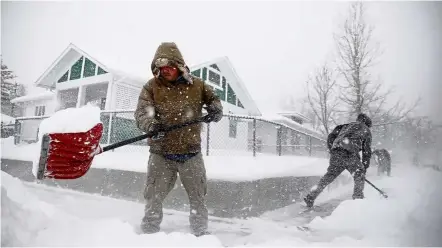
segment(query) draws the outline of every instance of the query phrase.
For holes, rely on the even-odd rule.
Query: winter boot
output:
[[[201,230],[203,231],[193,231],[192,234],[197,237],[198,237],[206,235],[211,235],[211,234],[210,232],[206,230]]]
[[[306,205],[308,208],[312,208],[314,204],[314,200],[311,196],[310,198],[310,195],[306,195],[308,196],[304,197],[304,199],[303,199],[306,204]]]
[[[155,227],[146,223],[143,222],[140,226],[142,233],[147,234],[151,234],[156,233],[160,231],[160,228],[159,227]]]

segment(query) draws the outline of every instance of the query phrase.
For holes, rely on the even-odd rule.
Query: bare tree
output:
[[[338,100],[335,93],[336,79],[334,71],[327,66],[327,64],[325,64],[316,70],[313,77],[311,77],[306,81],[308,97],[307,98],[309,106],[317,119],[324,135],[328,136],[331,130],[331,124],[336,124],[334,118],[337,111]]]
[[[372,34],[374,27],[365,23],[365,7],[363,3],[359,2],[352,2],[349,9],[349,14],[340,33],[334,35],[337,48],[338,58],[338,66],[340,74],[344,77],[345,82],[341,87],[341,100],[348,105],[350,114],[353,116],[363,112],[370,114],[375,122],[390,121],[397,121],[403,118],[413,110],[418,105],[419,99],[412,107],[407,107],[402,101],[398,101],[394,106],[386,109],[387,98],[393,91],[392,87],[386,90],[382,90],[380,80],[373,81],[369,70],[381,55],[379,43],[372,41]]]

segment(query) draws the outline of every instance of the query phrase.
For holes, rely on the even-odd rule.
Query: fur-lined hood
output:
[[[173,42],[163,42],[157,49],[154,57],[151,64],[151,69],[153,74],[157,79],[160,75],[160,67],[169,65],[170,66],[175,66],[181,71],[183,76],[189,84],[193,83],[192,77],[190,75],[190,70],[186,64],[182,55],[176,44]]]

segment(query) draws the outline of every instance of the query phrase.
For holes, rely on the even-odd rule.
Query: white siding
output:
[[[44,116],[52,115],[55,111],[56,105],[56,101],[52,100],[53,99],[43,100],[32,101],[24,103],[24,116],[35,116],[35,108],[38,106],[45,106],[45,111]],[[21,125],[20,134],[21,132],[21,140],[26,141],[33,141],[37,139],[37,132],[40,124],[43,119],[37,119],[35,120],[26,120],[20,121]]]

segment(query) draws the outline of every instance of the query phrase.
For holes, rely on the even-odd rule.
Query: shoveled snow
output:
[[[255,246],[317,246],[442,246],[441,232],[442,214],[439,197],[442,193],[442,174],[431,169],[422,169],[403,166],[397,169],[393,177],[379,177],[373,180],[377,186],[386,190],[390,197],[386,199],[381,198],[377,192],[367,184],[365,190],[366,200],[349,200],[342,202],[329,217],[315,219],[309,225],[313,232],[302,232],[296,229],[288,216],[284,222],[260,218],[240,219],[226,219],[210,217],[209,227],[213,235],[197,238],[188,233],[188,213],[165,210],[161,233],[148,235],[139,235],[135,233],[143,214],[143,204],[54,188],[33,183],[23,183],[2,172],[2,246],[180,246],[208,246],[212,247],[229,246],[234,247]],[[323,192],[328,195],[334,192]]]
[[[203,246],[221,246],[220,240],[213,236],[208,236],[197,238],[189,233],[171,233],[169,234],[161,233],[150,235],[138,235],[134,230],[134,226],[118,217],[103,219],[88,219],[68,213],[63,206],[55,205],[42,200],[39,195],[32,191],[19,180],[3,172],[1,173],[2,184],[1,188],[2,192],[2,246],[38,246],[42,247],[55,246],[169,246],[190,246],[194,247]],[[80,211],[88,212],[87,206],[83,200],[82,204],[76,205]],[[58,195],[54,193],[54,198]]]
[[[98,107],[88,104],[79,108],[69,108],[61,110],[56,112],[48,118],[44,119],[39,126],[38,141],[36,147],[38,148],[33,154],[33,158],[32,160],[33,164],[32,173],[36,178],[38,167],[38,162],[40,158],[40,150],[42,138],[44,134],[55,133],[72,133],[85,132],[89,130],[97,124],[101,123],[100,116],[100,110]]]

